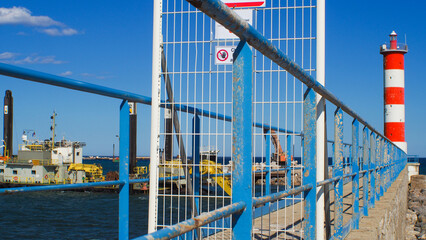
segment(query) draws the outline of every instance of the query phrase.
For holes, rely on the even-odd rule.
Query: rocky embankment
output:
[[[421,239],[426,240],[426,175],[411,176],[411,182],[409,186],[408,201],[407,220],[407,224],[406,231],[407,235],[406,239],[414,239],[412,240]]]

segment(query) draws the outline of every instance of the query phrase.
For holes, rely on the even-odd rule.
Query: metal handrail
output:
[[[147,239],[170,239],[181,235],[200,227],[208,224],[215,221],[229,216],[236,213],[243,211],[246,207],[246,203],[242,202],[238,202],[233,204],[217,209],[213,211],[201,214],[200,215],[190,219],[168,227],[152,233],[147,235],[136,238],[134,238],[138,240]]]

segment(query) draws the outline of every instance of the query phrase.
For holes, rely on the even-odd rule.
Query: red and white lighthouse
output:
[[[384,132],[385,136],[401,149],[407,152],[407,144],[405,141],[405,102],[404,89],[405,85],[404,74],[404,55],[408,50],[407,45],[397,43],[397,35],[394,30],[390,35],[390,45],[383,44],[379,52],[384,56],[383,60],[384,72]]]

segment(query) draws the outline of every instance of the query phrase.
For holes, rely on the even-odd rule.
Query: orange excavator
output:
[[[277,159],[279,165],[286,165],[287,158],[287,154],[284,152],[283,151],[278,137],[275,130],[270,130],[271,134],[271,139],[275,149],[274,158]]]

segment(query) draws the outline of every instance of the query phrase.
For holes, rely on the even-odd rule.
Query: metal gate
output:
[[[240,41],[238,37],[185,1],[165,0],[155,2],[154,24],[153,97],[152,112],[149,232],[169,226],[198,215],[229,205],[237,192],[232,192],[232,175],[233,125],[233,55]],[[293,76],[256,50],[252,48],[252,93],[251,112],[253,120],[251,139],[252,143],[251,160],[243,159],[252,162],[252,197],[258,197],[303,185],[302,168],[302,142],[304,85]],[[268,0],[264,1],[223,1],[245,20],[310,74],[315,74],[316,16],[316,1],[295,1]],[[281,236],[300,235],[303,212],[300,202],[301,194],[253,209],[253,234],[265,234]],[[205,237],[231,238],[232,221],[231,217],[208,224],[197,231],[184,235],[189,239],[200,236]],[[247,7],[254,4],[261,6]]]

